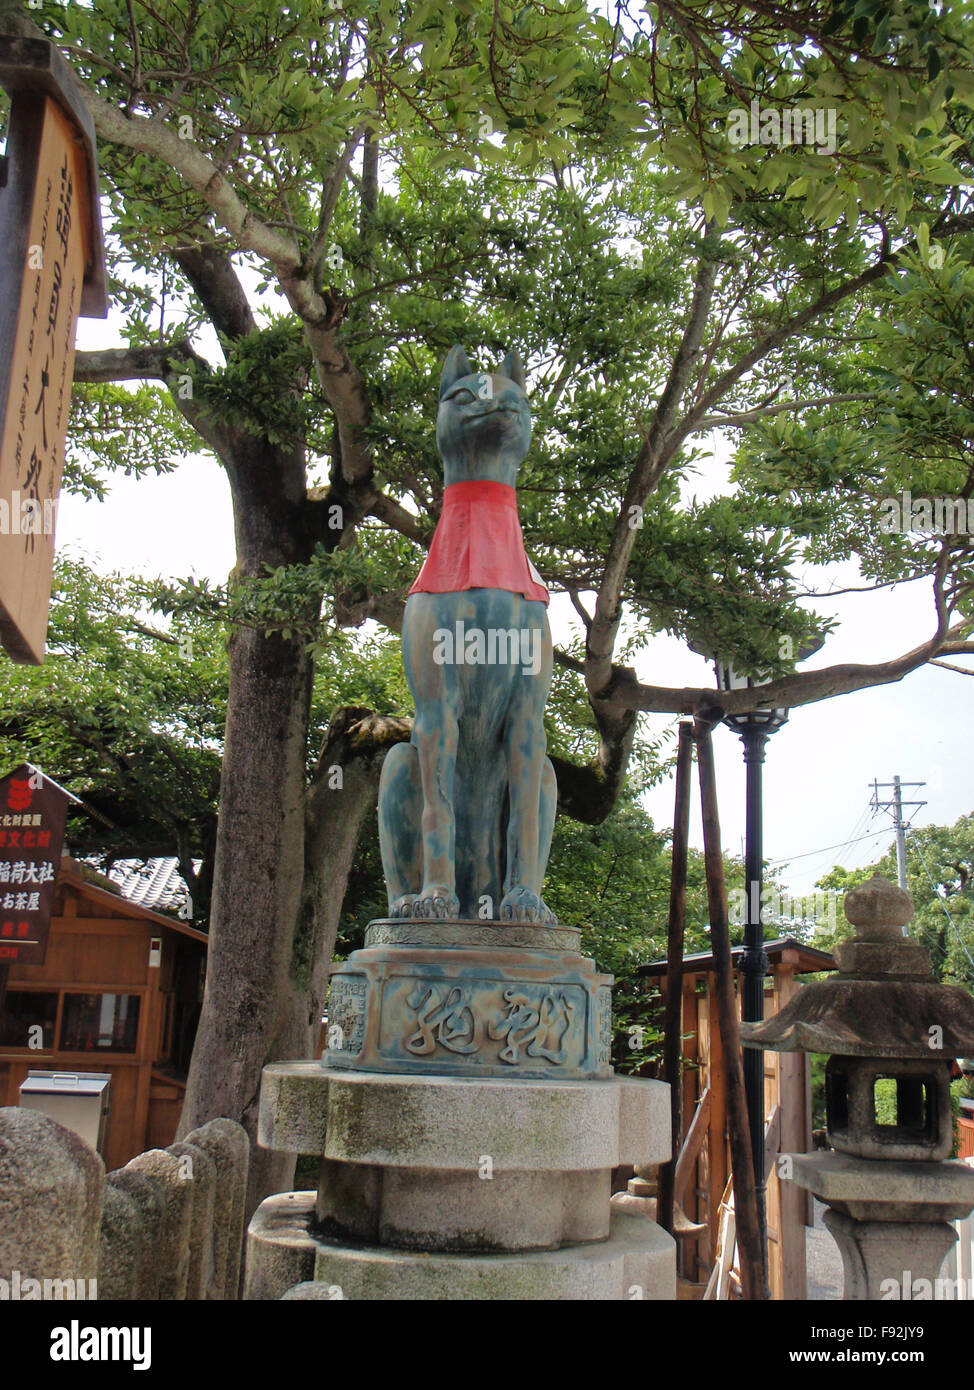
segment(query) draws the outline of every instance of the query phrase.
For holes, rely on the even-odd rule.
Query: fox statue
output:
[[[446,357],[440,384],[436,439],[444,464],[443,506],[429,554],[407,598],[402,631],[403,664],[416,709],[411,742],[393,747],[384,761],[379,788],[379,834],[391,918],[468,919],[551,924],[557,919],[540,897],[556,813],[556,778],[546,747],[543,714],[552,675],[552,641],[547,617],[548,591],[525,553],[514,484],[530,443],[531,417],[520,358],[511,352],[492,374],[475,372],[459,344]]]

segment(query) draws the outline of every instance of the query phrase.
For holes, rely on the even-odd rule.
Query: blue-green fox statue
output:
[[[394,746],[385,759],[379,789],[380,842],[391,917],[551,923],[556,919],[540,897],[556,811],[556,779],[546,748],[543,715],[552,673],[552,644],[546,609],[548,592],[524,551],[514,485],[531,438],[531,416],[520,359],[512,352],[492,374],[474,372],[461,346],[448,354],[442,373],[436,437],[445,468],[443,509],[428,557],[407,599],[402,632],[403,661],[416,709],[411,743]]]

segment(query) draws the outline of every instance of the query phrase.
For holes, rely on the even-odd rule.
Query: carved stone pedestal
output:
[[[405,922],[381,919],[368,925],[365,946],[333,971],[329,1000],[328,1063],[332,1068],[473,1077],[590,1078],[611,1076],[611,978],[596,972],[592,961],[579,954],[580,931],[560,926],[509,925],[471,921]]]
[[[844,1298],[848,1300],[900,1299],[909,1301],[954,1296],[938,1283],[941,1268],[957,1237],[950,1222],[963,1218],[974,1206],[974,1171],[965,1164],[950,1161],[933,1163],[860,1159],[843,1153],[829,1152],[805,1155],[787,1155],[784,1161],[791,1166],[790,1179],[828,1204],[824,1220],[842,1255],[845,1279]]]
[[[455,1299],[664,1299],[675,1297],[675,1250],[671,1238],[648,1218],[609,1211],[611,1169],[619,1164],[658,1164],[669,1156],[668,1090],[662,1083],[621,1078],[583,1081],[397,1075],[343,1070],[310,1062],[271,1065],[264,1071],[258,1141],[267,1148],[321,1156],[318,1191],[272,1196],[256,1212],[248,1236],[246,1298]]]
[[[557,925],[380,920],[369,925],[365,947],[334,969],[329,1000],[329,1048],[325,1061],[272,1064],[263,1073],[258,1139],[262,1147],[320,1158],[318,1191],[273,1196],[256,1213],[248,1233],[247,1298],[455,1299],[675,1298],[675,1261],[673,1240],[648,1218],[610,1210],[611,1171],[620,1164],[659,1164],[669,1157],[669,1089],[661,1083],[612,1077],[610,979],[579,953],[580,932]]]

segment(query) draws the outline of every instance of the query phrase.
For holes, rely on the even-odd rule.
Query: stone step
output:
[[[610,1235],[606,1240],[552,1250],[499,1254],[412,1251],[332,1242],[309,1234],[315,1199],[314,1193],[280,1194],[265,1201],[251,1222],[246,1299],[268,1298],[388,1301],[393,1300],[663,1300],[675,1298],[675,1248],[672,1239],[653,1223],[638,1215],[613,1212]]]

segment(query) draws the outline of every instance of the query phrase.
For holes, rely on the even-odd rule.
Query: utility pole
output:
[[[891,783],[879,783],[875,779],[872,785],[873,793],[870,804],[874,809],[888,811],[892,814],[896,838],[897,874],[899,887],[907,892],[905,845],[905,832],[910,820],[904,820],[903,811],[905,807],[921,808],[926,805],[926,801],[914,801],[904,802],[902,798],[902,788],[923,788],[926,782],[902,783],[899,776],[894,776]],[[880,801],[880,791],[885,791],[887,787],[892,789],[892,797]],[[903,926],[903,934],[907,935],[907,927]]]

